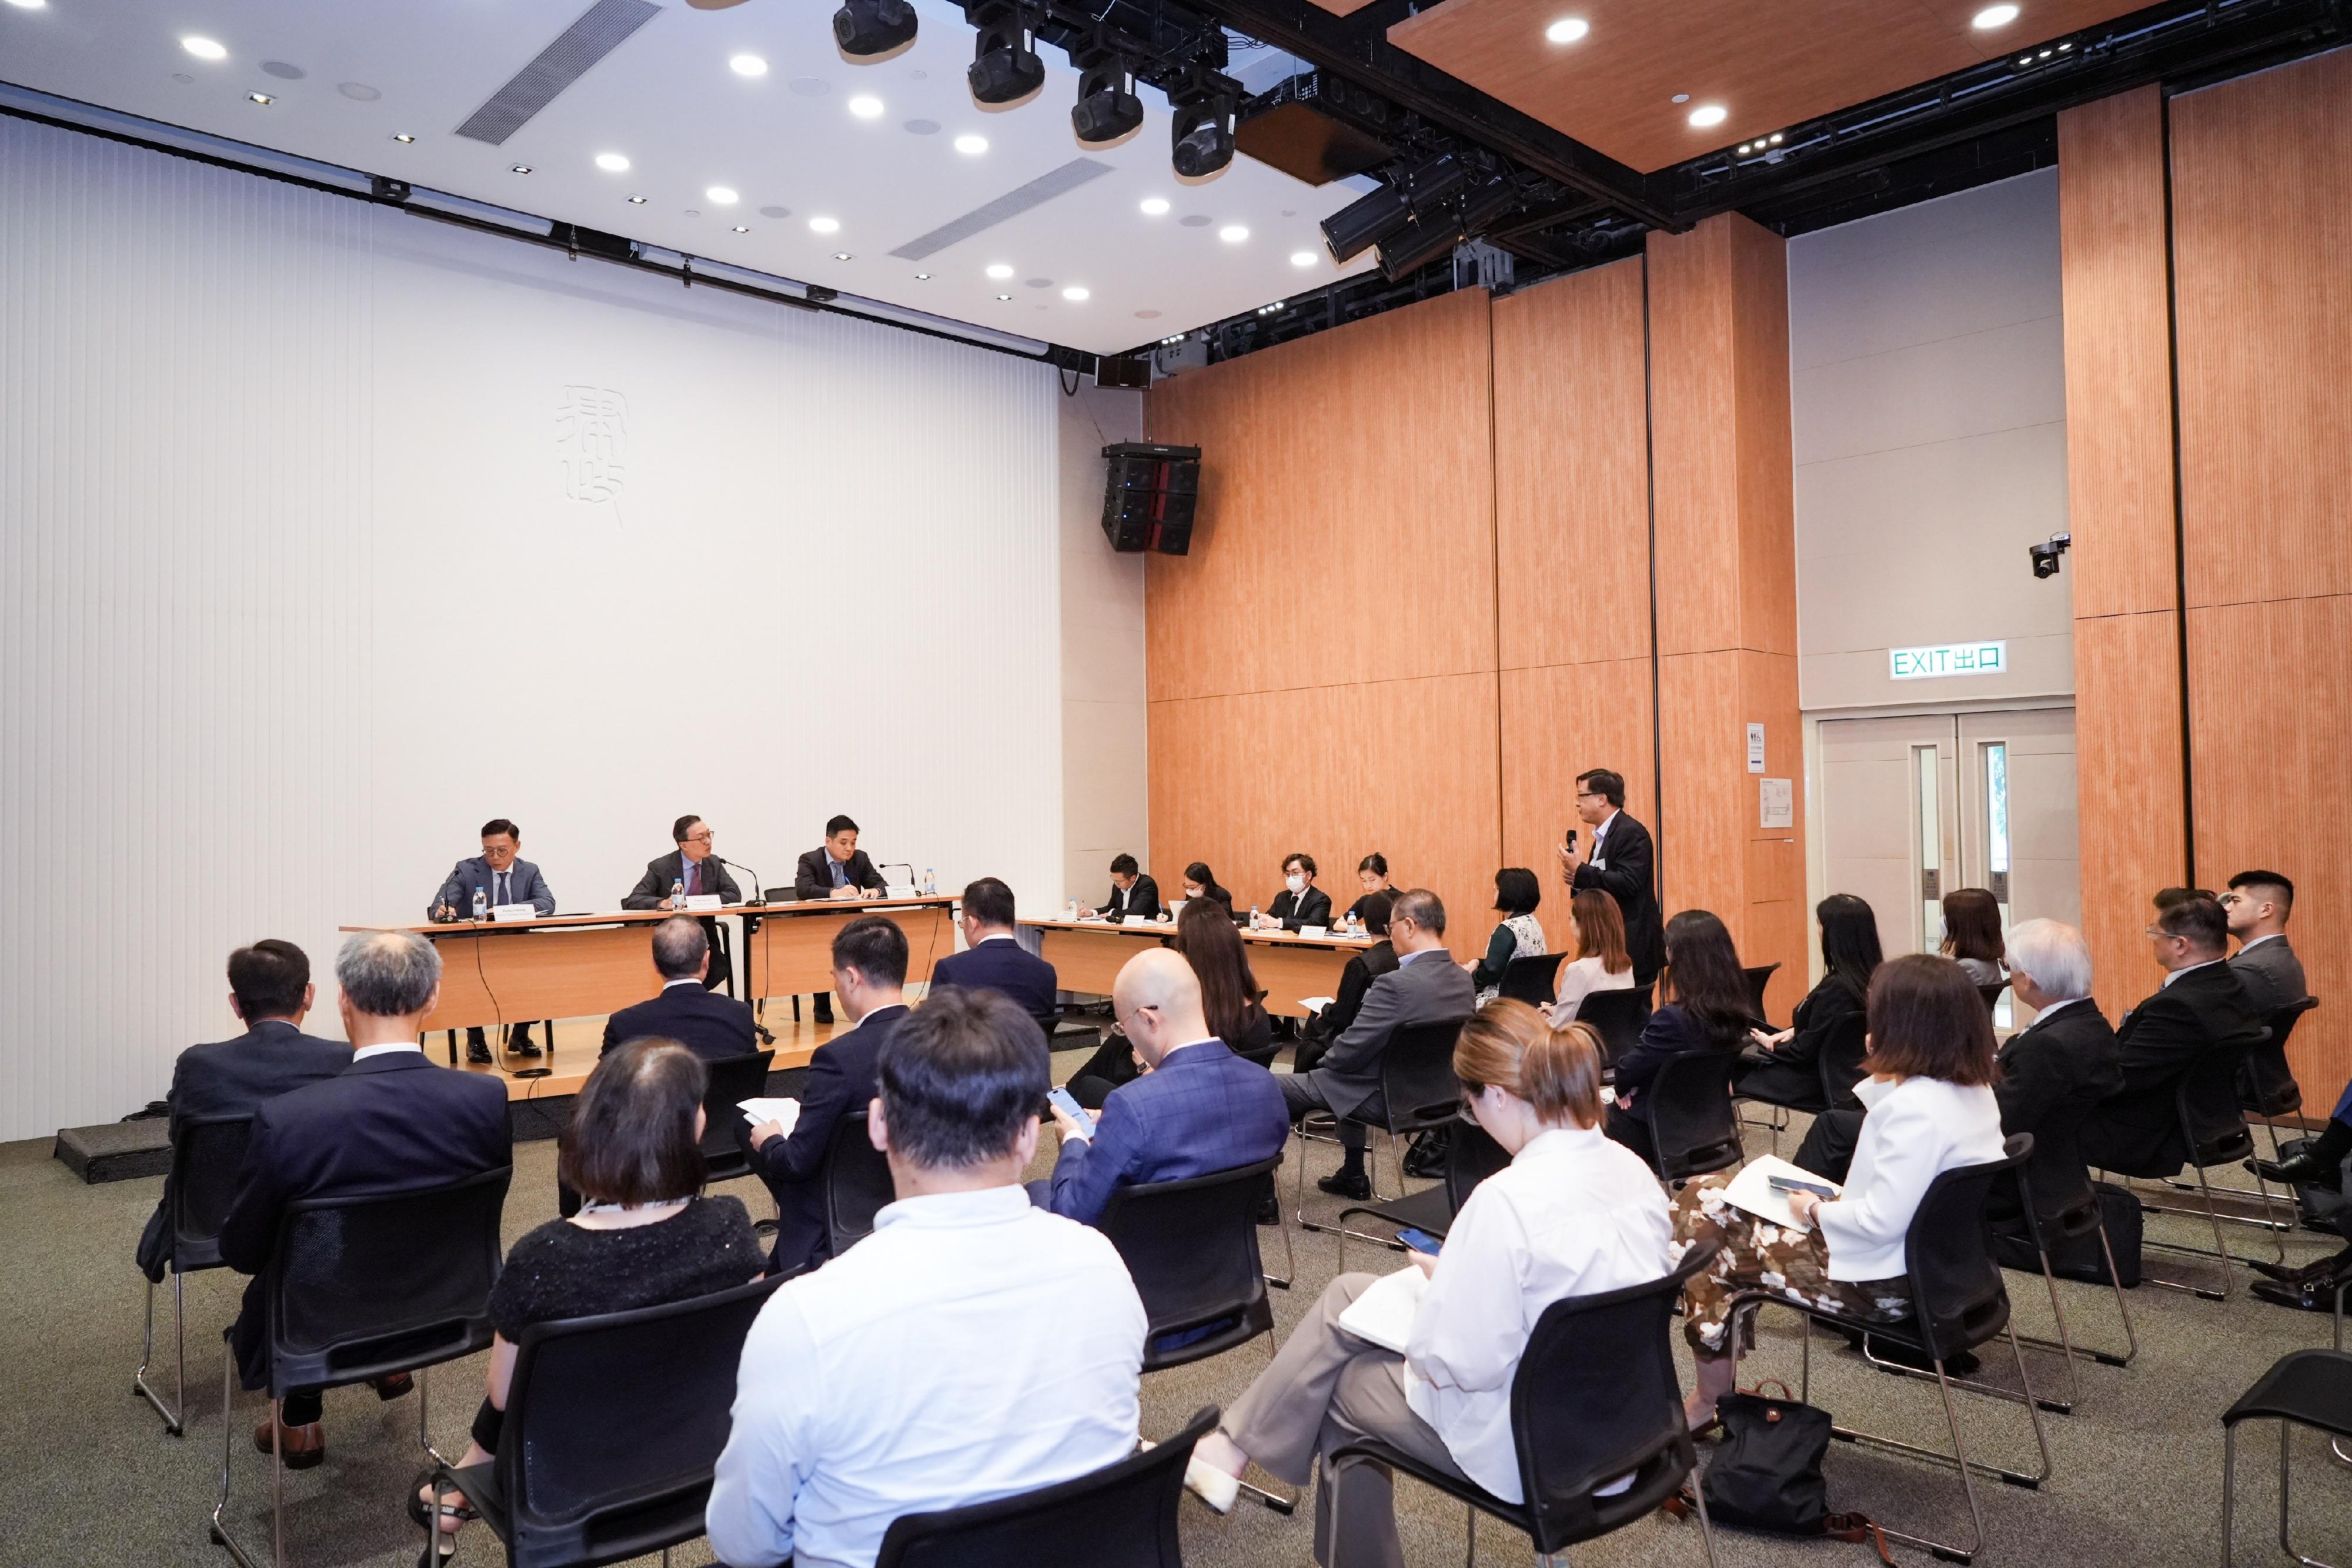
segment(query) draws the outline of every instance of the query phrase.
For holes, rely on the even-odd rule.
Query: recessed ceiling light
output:
[[[2047,47],[2039,52],[2039,58],[2046,59],[2052,57],[2053,51]]]
[[[633,194],[626,198],[629,204],[646,204],[648,199],[640,194]]]
[[[609,152],[595,155],[594,162],[597,167],[607,172],[618,172],[627,171],[631,166],[630,160],[623,154]]]
[[[808,227],[814,232],[822,235],[830,235],[837,232],[840,226],[838,220],[830,216],[819,215],[810,219]]]
[[[227,51],[224,46],[213,39],[199,36],[184,36],[180,41],[184,51],[196,57],[210,61],[217,61],[226,58]]]
[[[512,172],[527,175],[533,172],[530,165],[518,163],[510,166]]]
[[[1723,122],[1727,118],[1727,110],[1724,106],[1709,104],[1701,106],[1690,111],[1688,118],[1689,124],[1696,128],[1705,129],[1711,128]]]
[[[1219,231],[1219,238],[1227,244],[1237,244],[1246,240],[1249,235],[1249,230],[1244,226],[1238,225],[1229,225]]]
[[[861,95],[848,99],[847,107],[853,115],[864,119],[875,119],[882,115],[886,110],[882,100],[869,95]]]
[[[845,262],[854,259],[852,253],[841,252],[833,253],[833,259],[842,262]]]
[[[977,156],[985,152],[990,145],[987,139],[977,134],[966,133],[955,138],[953,145],[958,152],[967,156]]]
[[[747,225],[732,225],[732,232],[739,234],[748,234],[750,230]]]
[[[402,132],[393,134],[391,139],[402,144],[413,144],[416,140],[415,136],[410,133]]]
[[[1673,96],[1671,101],[1677,105],[1688,102],[1690,98],[1689,93],[1679,93]]]
[[[931,279],[932,275],[925,272],[919,272],[914,275],[915,280],[925,281]]]
[[[1589,22],[1580,17],[1570,16],[1557,19],[1546,28],[1545,37],[1551,43],[1564,45],[1579,41],[1587,36],[1590,30]]]
[[[985,269],[987,276],[992,279],[1000,280],[1011,277],[1014,270],[1009,264],[990,264]]]
[[[999,293],[994,298],[1001,302],[1009,301],[1013,298],[1008,293]]]
[[[44,8],[47,0],[7,0],[7,3],[16,7],[27,10]]]
[[[740,200],[739,193],[731,188],[721,186],[713,186],[706,189],[706,199],[718,205],[732,205]]]
[[[1972,26],[1979,30],[1993,30],[2006,26],[2017,19],[2021,9],[2018,5],[2003,3],[1988,6],[1976,13],[1972,19]]]
[[[260,106],[267,106],[275,101],[272,95],[257,91],[254,91],[247,94],[248,101]]]
[[[1153,216],[1163,215],[1171,210],[1171,204],[1167,199],[1155,196],[1146,198],[1140,202],[1139,208],[1143,214]]]
[[[1309,267],[1315,264],[1316,257],[1313,252],[1303,250],[1291,254],[1290,264],[1297,267]]]
[[[749,78],[758,78],[765,75],[769,68],[766,60],[760,57],[745,53],[733,56],[729,62],[730,68],[736,74]]]
[[[1084,287],[1073,286],[1062,289],[1062,296],[1067,302],[1083,302],[1090,297],[1090,291]]]
[[[1779,145],[1783,141],[1783,133],[1772,133],[1768,140],[1771,145]]]

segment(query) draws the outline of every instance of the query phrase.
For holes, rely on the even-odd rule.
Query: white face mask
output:
[[[1188,886],[1184,889],[1184,897],[1188,900],[1198,899],[1205,896],[1204,893],[1201,890]]]
[[[1286,878],[1286,886],[1294,895],[1303,892],[1306,886],[1306,880],[1303,875],[1294,873]]]

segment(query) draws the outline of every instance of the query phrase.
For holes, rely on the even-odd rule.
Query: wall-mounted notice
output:
[[[2006,643],[2001,641],[1890,649],[1890,676],[1895,680],[1979,675],[2006,673]]]
[[[1759,779],[1759,827],[1767,829],[1793,829],[1793,795],[1792,779],[1764,778]]]
[[[1765,726],[1761,723],[1749,723],[1747,727],[1747,770],[1754,775],[1763,773],[1766,764]]]

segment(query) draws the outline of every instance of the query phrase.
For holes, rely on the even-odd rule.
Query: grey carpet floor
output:
[[[173,1440],[132,1389],[143,1294],[130,1255],[161,1180],[84,1186],[49,1156],[44,1141],[0,1145],[0,1253],[7,1269],[0,1355],[0,1564],[227,1564],[206,1529],[222,1457],[220,1329],[234,1314],[239,1281],[224,1270],[191,1277],[189,1292],[191,1411],[186,1437]],[[2282,1354],[2327,1343],[2328,1321],[2250,1300],[2242,1290],[2221,1305],[2147,1287],[2130,1293],[2141,1354],[2127,1370],[2085,1365],[2077,1413],[2043,1416],[2055,1473],[2038,1491],[1980,1481],[1988,1563],[2087,1565],[2219,1563],[2220,1413]],[[415,1399],[383,1405],[363,1387],[328,1395],[328,1461],[289,1480],[290,1563],[407,1568],[423,1539],[401,1509],[402,1490],[417,1469]],[[1839,1444],[1827,1463],[1832,1504],[1954,1540],[1967,1531],[1967,1513],[1951,1471]],[[1924,1443],[1946,1441],[1935,1389],[1864,1367],[1842,1344],[1815,1337],[1813,1397],[1841,1419]],[[1269,1568],[1311,1562],[1308,1511],[1286,1520],[1245,1501],[1226,1520],[1187,1501],[1182,1535],[1188,1562],[1205,1568]],[[2295,1440],[2298,1545],[2330,1562],[2352,1561],[2352,1475],[2306,1435]],[[1230,1404],[1265,1361],[1262,1348],[1250,1347],[1146,1380],[1145,1433],[1173,1431],[1202,1403]],[[2275,1547],[2275,1428],[2254,1430],[2241,1460],[2240,1563],[2286,1563]],[[1572,1553],[1577,1563],[1703,1563],[1696,1526],[1654,1517]],[[230,1424],[234,1527],[267,1548],[268,1466],[248,1441],[259,1400],[240,1393]],[[1418,1565],[1462,1560],[1464,1511],[1406,1482],[1399,1509],[1408,1560]],[[2020,1406],[1959,1396],[1971,1451],[2032,1469],[2032,1436]],[[1724,1565],[1865,1562],[1866,1548],[1721,1531],[1717,1557]],[[509,1239],[555,1215],[552,1142],[520,1145],[506,1221]],[[432,1428],[446,1452],[460,1448],[483,1376],[480,1359],[436,1370]],[[1285,1336],[1339,1264],[1332,1237],[1296,1234],[1297,1285],[1275,1298]],[[1748,1377],[1798,1375],[1794,1315],[1769,1312]],[[2076,1334],[2110,1344],[2118,1333],[2111,1295],[2061,1283]],[[2039,1279],[2010,1276],[2018,1318],[2030,1333],[2048,1333],[2051,1312]],[[1482,1563],[1531,1562],[1524,1540],[1491,1522],[1477,1531]],[[1339,1205],[1312,1190],[1335,1156],[1321,1144],[1308,1148],[1307,1214],[1330,1218]],[[496,1563],[503,1555],[478,1529],[467,1531],[460,1561]],[[1349,1266],[1386,1268],[1397,1260],[1350,1243]],[[2288,1241],[2297,1260],[2317,1256],[2324,1240],[2305,1233]],[[2016,1380],[2005,1349],[1994,1345],[1987,1375]],[[2055,1374],[2051,1359],[2028,1353],[2038,1387]],[[2183,1221],[2152,1218],[2157,1234],[2191,1239]],[[699,1542],[674,1554],[681,1566],[710,1560]],[[2233,1245],[2267,1248],[2252,1230],[2236,1230]],[[168,1381],[169,1296],[160,1297]],[[2154,1269],[2203,1268],[2152,1253]],[[1065,1076],[1082,1059],[1065,1051],[1056,1060]]]

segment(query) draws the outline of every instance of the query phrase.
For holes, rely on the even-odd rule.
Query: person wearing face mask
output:
[[[1222,904],[1229,917],[1233,912],[1233,894],[1218,883],[1209,864],[1197,860],[1187,865],[1183,873],[1183,896],[1187,902],[1206,897]]]
[[[1266,913],[1257,918],[1258,930],[1280,929],[1295,933],[1308,925],[1328,927],[1332,904],[1328,894],[1313,885],[1317,871],[1313,856],[1296,852],[1284,860],[1285,891],[1275,897]]]

